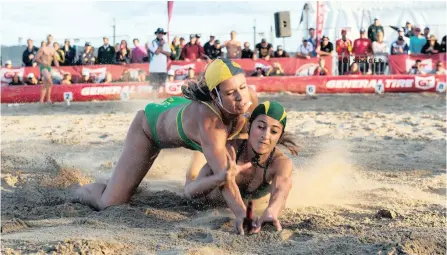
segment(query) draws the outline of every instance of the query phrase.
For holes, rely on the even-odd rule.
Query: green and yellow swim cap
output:
[[[208,88],[211,91],[217,87],[221,82],[225,81],[238,74],[245,74],[245,73],[239,64],[229,59],[216,59],[207,66],[204,77]]]
[[[274,119],[279,121],[283,126],[283,130],[285,130],[287,119],[287,114],[283,106],[277,102],[273,101],[267,101],[260,104],[255,108],[250,117],[249,122],[252,123],[258,115],[266,115]]]

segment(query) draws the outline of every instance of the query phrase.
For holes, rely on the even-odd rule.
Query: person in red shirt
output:
[[[190,35],[190,42],[185,45],[182,50],[181,55],[181,60],[190,61],[199,60],[205,56],[204,50],[203,47],[197,44],[197,36],[195,35]]]
[[[360,31],[360,38],[355,40],[353,46],[353,52],[355,56],[355,62],[357,62],[362,73],[364,73],[368,72],[369,68],[369,64],[368,57],[372,52],[372,44],[370,40],[367,37],[365,29],[362,28]]]
[[[341,32],[342,38],[337,40],[336,43],[336,51],[338,55],[338,71],[339,75],[343,75],[347,73],[349,70],[350,60],[350,56],[352,53],[352,41],[346,38],[347,30],[342,28]]]
[[[329,71],[328,70],[325,66],[325,60],[322,58],[320,58],[319,61],[319,65],[314,71],[313,76],[322,76],[329,75]]]

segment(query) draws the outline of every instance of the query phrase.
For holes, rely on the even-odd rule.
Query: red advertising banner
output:
[[[429,55],[423,54],[401,55],[390,55],[388,58],[389,64],[390,74],[407,74],[414,64],[416,60],[421,60],[423,69],[426,73],[431,73],[436,67],[436,63],[441,60],[445,69],[446,65],[446,53],[440,53],[438,54]]]
[[[376,87],[381,86],[385,93],[408,92],[445,92],[446,75],[428,75],[424,76],[404,75],[373,76],[373,75],[364,76],[358,75],[352,76],[322,76],[292,77],[247,77],[247,84],[258,92],[277,92],[286,91],[294,93],[306,93],[306,88],[310,85],[315,86],[315,92],[320,94],[341,93],[375,93]],[[53,87],[52,96],[53,101],[57,102],[61,102],[68,98],[74,101],[113,100],[139,98],[148,98],[156,92],[159,97],[166,97],[170,96],[181,95],[181,87],[186,81],[175,81],[177,82],[167,83],[165,88],[162,88],[158,91],[153,91],[152,87],[146,83],[91,84],[57,85]],[[40,86],[6,86],[1,89],[1,103],[21,103],[38,102],[40,94]]]
[[[140,71],[149,74],[149,64],[145,64],[113,65],[70,66],[63,66],[59,68],[53,67],[52,72],[53,81],[57,84],[63,77],[64,72],[72,74],[72,82],[77,83],[81,81],[81,76],[84,71],[88,71],[97,84],[106,77],[107,73],[111,73],[113,81],[119,81],[125,72],[129,72],[131,81],[136,81]],[[309,59],[287,58],[273,58],[268,61],[260,59],[259,60],[245,59],[238,59],[234,61],[241,65],[241,66],[249,77],[255,70],[257,66],[263,67],[267,71],[276,62],[280,64],[286,76],[303,76],[313,74],[314,69],[318,66],[318,58]],[[209,61],[198,60],[190,62],[182,61],[170,61],[167,68],[175,71],[176,79],[180,80],[186,77],[189,68],[193,68],[197,74],[202,72]],[[40,77],[40,71],[38,67],[20,67],[11,69],[1,68],[0,71],[1,82],[2,86],[8,85],[15,73],[17,73],[22,81],[26,78],[28,74],[33,73],[36,77]],[[322,57],[326,59],[326,67],[332,74],[332,62],[330,57]]]

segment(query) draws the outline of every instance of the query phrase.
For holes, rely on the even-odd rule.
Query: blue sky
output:
[[[132,38],[140,38],[140,41],[145,42],[153,38],[153,33],[157,27],[167,28],[167,1],[161,1],[71,1],[67,0],[53,1],[43,1],[39,0],[27,1],[16,0],[12,1],[0,0],[0,17],[1,45],[18,45],[19,37],[23,37],[22,44],[26,43],[27,38],[33,38],[37,43],[45,38],[50,32],[58,42],[63,42],[64,38],[80,38],[79,44],[83,44],[88,40],[98,47],[102,42],[102,36],[112,36],[112,22],[115,17],[117,41],[125,39],[131,44]],[[263,37],[270,41],[271,37],[270,27],[274,25],[273,13],[279,11],[290,11],[291,17],[292,37],[285,39],[286,49],[295,50],[305,34],[306,24],[298,26],[304,1],[257,2],[251,1],[235,2],[211,1],[205,2],[175,1],[173,16],[171,23],[171,34],[187,37],[190,33],[201,33],[203,37],[202,42],[206,41],[211,32],[223,41],[228,40],[230,31],[237,30],[240,42],[248,41],[253,45],[253,23],[256,18],[257,32],[257,43]],[[352,36],[353,40],[358,36],[359,18],[355,16],[362,12],[363,7],[369,9],[374,17],[377,13],[386,25],[397,25],[407,20],[416,20],[421,26],[428,25],[433,25],[435,34],[443,35],[446,31],[445,24],[446,6],[445,2],[387,2],[370,1],[365,3],[336,1],[327,4],[333,14],[338,16],[325,24],[325,33],[332,39],[339,36],[340,27],[352,27]],[[396,37],[393,31],[386,27],[384,39]],[[273,45],[283,44],[283,40],[274,38]],[[315,26],[315,19],[312,15],[309,26]],[[350,11],[344,12],[349,7]],[[420,8],[431,8],[426,10]]]

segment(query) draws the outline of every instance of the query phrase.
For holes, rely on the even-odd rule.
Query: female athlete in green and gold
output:
[[[119,205],[127,202],[133,194],[157,157],[161,149],[182,147],[203,152],[207,162],[213,172],[218,173],[227,169],[226,146],[227,140],[236,138],[246,126],[247,119],[245,115],[258,105],[256,93],[248,88],[243,69],[236,63],[227,59],[217,59],[210,63],[205,71],[204,78],[198,83],[192,83],[182,88],[184,97],[170,97],[161,104],[148,104],[145,109],[137,113],[129,128],[122,153],[110,179],[107,184],[98,183],[88,184],[77,190],[81,202],[100,210],[112,205]],[[245,213],[245,206],[240,206],[236,201],[236,195],[228,187],[224,187],[222,193],[228,205],[236,214],[241,212]],[[238,167],[238,171],[250,167],[250,163]]]
[[[244,205],[243,199],[255,200],[270,194],[269,203],[262,215],[256,223],[257,227],[253,232],[260,232],[263,223],[271,222],[279,232],[282,228],[278,218],[280,213],[285,206],[287,197],[292,185],[293,161],[277,147],[278,143],[285,146],[293,156],[298,154],[298,148],[292,136],[285,132],[287,117],[286,111],[279,103],[267,101],[257,106],[251,115],[249,122],[248,140],[236,140],[228,141],[227,145],[229,152],[227,156],[229,169],[220,173],[214,173],[208,164],[201,169],[196,178],[191,174],[186,183],[184,191],[186,198],[198,198],[205,197],[212,202],[221,200],[220,187],[227,185],[236,194],[237,202]],[[245,214],[236,215],[235,226],[240,234],[244,234],[243,225]],[[240,171],[237,166],[244,165],[249,162],[253,163],[250,168]]]

